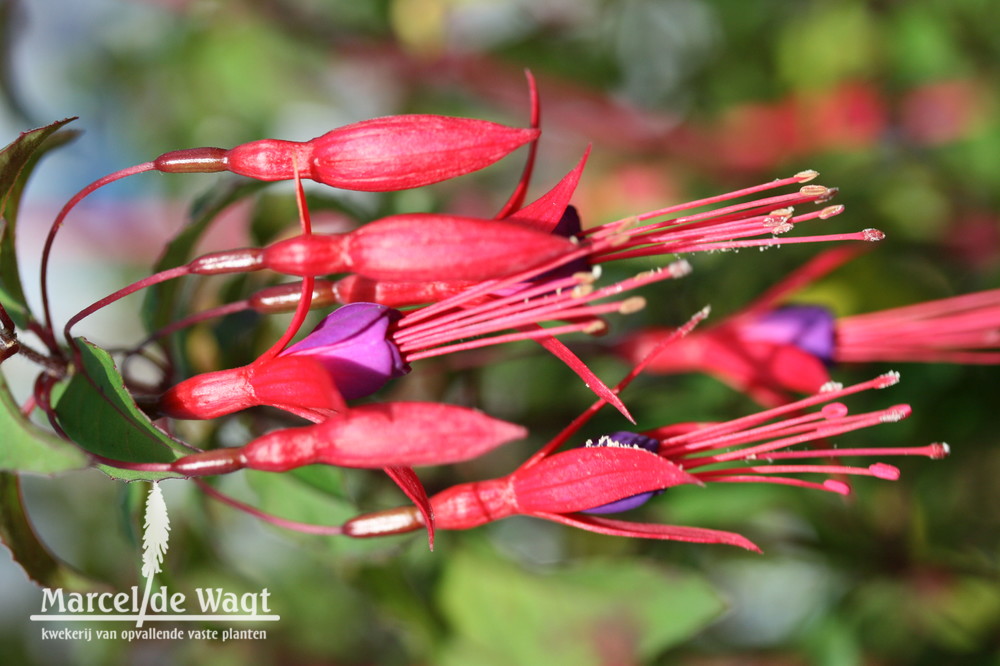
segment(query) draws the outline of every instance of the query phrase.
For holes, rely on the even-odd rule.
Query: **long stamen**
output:
[[[838,480],[828,479],[821,482],[814,482],[792,477],[772,477],[757,475],[731,475],[711,478],[712,483],[764,483],[776,485],[786,485],[801,488],[825,491],[843,495],[849,495],[851,486]]]
[[[489,333],[547,320],[572,320],[581,318],[590,319],[598,315],[613,312],[631,312],[644,305],[644,301],[634,298],[606,304],[586,305],[590,301],[617,294],[654,282],[675,277],[685,272],[687,264],[683,263],[665,271],[659,270],[646,272],[615,284],[582,295],[573,291],[549,294],[535,303],[529,300],[516,306],[511,305],[499,311],[499,316],[488,317],[474,316],[468,325],[458,325],[438,331],[428,328],[425,334],[415,337],[396,338],[401,351],[409,358],[425,358],[428,352],[414,353],[430,345]],[[521,331],[496,338],[490,338],[491,342],[487,344],[537,337],[546,333],[553,334],[555,329],[547,329],[543,331]],[[591,324],[586,321],[574,324],[576,328],[559,330],[583,330]],[[472,341],[466,348],[484,346],[480,341]]]
[[[797,192],[736,204],[722,208],[693,215],[666,220],[638,227],[644,234],[659,231],[676,233],[678,228],[688,229],[702,229],[716,226],[725,223],[742,221],[769,214],[777,218],[776,212],[792,208],[797,205],[827,200],[832,194],[831,190],[822,186],[807,186]],[[593,236],[601,237],[614,230],[616,223],[612,223],[609,228],[595,227],[603,231]],[[649,218],[646,216],[636,216],[633,220],[637,222]],[[771,227],[779,222],[775,219],[770,225]]]
[[[837,321],[837,345],[834,356],[838,361],[855,362],[892,360],[926,362],[953,362],[975,364],[1000,364],[1000,290],[991,290],[952,298],[844,318]]]
[[[802,171],[794,176],[739,190],[663,208],[645,213],[640,215],[590,229],[583,232],[583,236],[604,235],[607,231],[607,227],[631,220],[642,221],[673,214],[682,211],[722,202],[794,184],[801,184],[812,180],[819,175],[816,171]]]
[[[889,387],[899,382],[899,373],[889,372],[870,380],[847,387],[824,387],[829,389],[795,402],[729,421],[710,426],[688,433],[668,438],[663,442],[667,446],[728,433],[737,432],[754,425],[764,423],[780,416],[820,404],[837,400],[842,397],[871,389],[879,389]]]
[[[833,475],[838,474],[857,476],[870,476],[890,480],[897,480],[899,476],[899,470],[894,466],[883,463],[875,463],[865,467],[838,465],[762,465],[728,469],[703,471],[697,474],[698,478],[707,481],[714,481],[716,477],[726,477],[734,473],[775,474],[792,474],[813,473]]]
[[[765,239],[703,244],[684,248],[682,252],[696,252],[714,250],[727,250],[748,248],[753,247],[770,248],[788,244],[802,244],[820,242],[844,242],[848,241],[879,242],[885,238],[885,233],[877,229],[868,228],[858,232],[811,236],[773,238]]]
[[[782,437],[765,443],[728,452],[693,459],[695,465],[704,465],[721,462],[759,457],[769,452],[812,441],[835,436],[880,423],[898,420],[906,417],[909,413],[908,405],[850,417],[836,418],[803,433]],[[739,435],[725,437],[726,444],[717,443],[714,447],[739,445],[743,443]]]

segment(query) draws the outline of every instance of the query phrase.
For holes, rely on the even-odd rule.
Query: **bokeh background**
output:
[[[21,239],[23,268],[29,275],[50,216],[76,189],[106,173],[174,149],[204,145],[228,146],[265,137],[305,140],[344,123],[389,113],[422,112],[475,116],[518,125],[527,123],[526,67],[537,76],[544,110],[535,194],[569,170],[589,144],[594,151],[575,201],[586,223],[602,221],[815,168],[848,208],[828,229],[881,228],[888,239],[803,294],[845,315],[1000,286],[1000,123],[997,119],[1000,48],[988,0],[552,0],[300,0],[218,1],[8,0],[0,4],[3,144],[24,130],[73,115],[80,138],[46,158],[30,186]],[[178,589],[268,590],[281,620],[261,642],[43,642],[28,615],[38,611],[41,595],[4,551],[0,556],[0,639],[5,663],[560,664],[826,664],[1000,664],[1000,390],[1000,368],[896,365],[836,371],[841,382],[864,379],[890,368],[903,372],[899,387],[852,401],[860,410],[908,401],[915,411],[909,420],[851,436],[857,445],[914,445],[947,440],[954,452],[946,461],[904,460],[899,483],[865,479],[848,499],[789,488],[744,486],[672,490],[642,509],[642,519],[741,531],[763,547],[763,556],[717,546],[643,542],[581,533],[531,520],[508,520],[470,533],[442,534],[432,554],[421,536],[357,542],[283,532],[208,500],[184,482],[163,483],[173,525],[163,581]],[[171,177],[153,174],[114,184],[76,211],[56,250],[55,302],[61,318],[145,272],[194,199],[229,182],[215,176]],[[457,363],[430,364],[386,395],[426,395],[470,403],[531,427],[533,439],[456,469],[422,471],[429,489],[508,471],[591,402],[558,365],[526,345],[491,356],[480,370],[458,373]],[[138,521],[143,487],[125,487],[95,472],[23,480],[29,511],[40,536],[59,556],[94,580],[122,589],[139,582]],[[693,257],[694,275],[657,288],[646,311],[613,325],[612,337],[651,321],[678,323],[709,302],[715,319],[738,309],[820,249],[803,247]],[[285,517],[333,524],[358,512],[403,503],[392,484],[375,474],[314,469],[287,475],[243,474],[222,480],[224,490]],[[310,189],[324,224],[406,210],[444,210],[489,216],[504,200],[521,169],[516,156],[480,174],[414,192],[363,197]],[[756,409],[750,401],[709,377],[642,378],[627,401],[645,427],[685,420],[724,420]],[[267,227],[294,221],[289,188],[275,185],[219,223],[205,247],[245,243],[248,216]],[[232,320],[209,330],[198,349],[206,362],[229,363],[249,330],[270,334],[261,321]],[[133,309],[125,303],[81,328],[105,344],[133,341],[142,335]],[[610,383],[628,369],[585,339],[577,344]],[[2,369],[25,395],[29,370],[11,362]],[[592,431],[620,429],[613,414],[604,414]],[[214,438],[240,442],[239,422]]]

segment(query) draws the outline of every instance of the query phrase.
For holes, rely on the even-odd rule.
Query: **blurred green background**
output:
[[[844,315],[1000,286],[1000,124],[997,113],[1000,46],[989,0],[765,0],[749,3],[732,0],[502,0],[14,1],[2,2],[3,144],[23,130],[76,114],[84,135],[43,162],[27,193],[31,220],[21,221],[23,264],[30,268],[50,216],[67,197],[98,176],[173,149],[204,145],[228,146],[265,137],[305,140],[344,123],[389,113],[424,112],[474,116],[519,125],[527,123],[526,67],[539,78],[543,134],[533,193],[544,191],[593,144],[593,154],[576,199],[585,223],[602,221],[815,168],[848,211],[826,224],[831,232],[877,227],[888,235],[878,248],[814,286],[808,294]],[[163,483],[173,525],[163,580],[177,589],[269,590],[280,621],[258,642],[43,642],[27,615],[38,612],[41,595],[4,551],[0,558],[0,640],[5,663],[560,664],[827,664],[1000,664],[1000,491],[999,368],[903,365],[900,386],[852,401],[860,409],[910,402],[911,419],[844,438],[845,445],[917,445],[946,439],[954,452],[946,461],[903,460],[901,481],[862,480],[848,499],[789,488],[737,485],[673,490],[642,508],[643,519],[740,531],[761,545],[763,556],[717,546],[645,542],[592,535],[527,519],[509,520],[468,533],[441,534],[432,554],[421,535],[363,543],[282,532],[206,499],[187,483]],[[193,198],[220,185],[216,176],[172,177],[150,175],[115,184],[77,211],[55,256],[57,312],[71,312],[145,272]],[[429,364],[394,391],[480,404],[494,415],[531,426],[533,439],[456,469],[422,471],[429,489],[507,472],[591,402],[560,366],[527,346],[499,354],[481,372],[456,374],[445,364]],[[144,488],[122,486],[95,472],[23,480],[29,511],[42,540],[86,576],[123,589],[139,582],[138,508]],[[716,319],[736,310],[819,250],[803,246],[692,258],[694,275],[651,292],[649,309],[613,326],[611,335],[651,322],[678,323],[708,302]],[[225,490],[285,517],[334,524],[356,513],[404,503],[395,488],[380,475],[324,469],[285,475],[243,474],[222,481]],[[415,192],[363,197],[309,190],[328,207],[372,217],[402,210],[444,210],[489,216],[502,203],[519,173],[519,154],[480,174]],[[749,401],[708,377],[641,378],[626,400],[645,428],[683,420],[725,420],[756,409]],[[142,335],[128,311],[91,322],[86,334],[107,343]],[[289,189],[269,187],[258,210],[274,207],[277,225],[291,221]],[[224,226],[211,241],[223,247],[246,241],[239,225]],[[601,356],[592,365],[610,384],[628,368]],[[865,379],[890,366],[836,371],[841,382]],[[613,414],[603,414],[591,432],[621,428]],[[3,366],[10,382],[26,381],[12,362]],[[212,329],[221,340],[246,322]],[[240,442],[238,423],[217,439]]]

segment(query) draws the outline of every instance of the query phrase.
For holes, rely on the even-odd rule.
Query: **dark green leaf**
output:
[[[50,474],[83,468],[88,465],[87,457],[79,448],[30,422],[21,412],[8,389],[4,377],[0,373],[0,430],[3,434],[3,444],[0,448],[0,469],[41,474]]]
[[[38,158],[48,149],[59,144],[48,140],[58,129],[74,119],[69,118],[44,127],[21,133],[17,139],[0,151],[0,213],[4,221],[0,227],[0,302],[18,326],[24,327],[28,319],[28,309],[21,284],[15,248],[17,211],[24,185]],[[71,133],[63,133],[63,140],[72,137]]]
[[[23,569],[26,575],[39,586],[82,592],[106,589],[105,585],[89,579],[53,555],[39,539],[26,514],[20,489],[19,476],[5,472],[0,472],[0,538],[10,551],[13,558]]]
[[[580,566],[543,575],[528,572],[494,556],[463,551],[450,559],[440,589],[442,609],[458,637],[454,653],[468,658],[475,645],[487,663],[594,665],[609,663],[644,663],[662,651],[695,635],[725,609],[712,586],[696,575],[632,560],[586,562]],[[448,651],[445,664],[457,664]]]
[[[87,450],[108,458],[131,462],[168,462],[191,451],[184,444],[157,428],[139,408],[125,387],[124,380],[107,352],[82,338],[75,339],[82,361],[82,368],[71,380],[56,406],[60,425],[71,438]],[[179,476],[174,474],[126,471],[103,465],[97,466],[114,478],[129,480],[154,480]]]

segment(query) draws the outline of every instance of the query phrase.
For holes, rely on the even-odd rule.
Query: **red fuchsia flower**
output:
[[[830,219],[842,212],[844,206],[829,206],[803,214],[795,215],[795,205],[826,203],[837,191],[821,185],[803,185],[796,193],[759,198],[744,202],[729,204],[703,213],[675,216],[680,212],[722,203],[789,185],[807,183],[819,175],[814,171],[805,171],[791,177],[709,198],[693,201],[651,211],[617,221],[582,229],[577,211],[567,204],[579,181],[587,156],[549,192],[531,204],[506,216],[504,220],[520,222],[554,235],[575,238],[583,245],[590,244],[596,246],[581,260],[591,267],[617,260],[698,252],[734,250],[750,247],[769,248],[786,244],[832,241],[856,241],[877,242],[885,237],[881,231],[870,229],[852,233],[805,236],[785,235],[802,222]],[[368,281],[333,286],[333,291],[338,299],[350,299],[352,289],[360,294],[373,293],[396,299],[399,305],[417,303],[427,292],[427,287],[419,284],[412,287],[417,298],[404,303],[405,287]]]
[[[804,185],[795,193],[759,198],[727,205],[702,213],[672,217],[680,212],[727,202],[785,186],[808,183],[818,175],[815,171],[804,171],[792,177],[708,198],[680,204],[585,229],[576,210],[569,202],[580,180],[586,160],[586,156],[557,185],[537,200],[523,207],[506,205],[502,218],[486,224],[518,223],[558,238],[572,239],[591,250],[571,263],[565,262],[560,270],[565,274],[589,269],[604,263],[623,259],[758,247],[762,249],[790,243],[807,243],[833,241],[881,241],[885,235],[876,228],[845,234],[793,236],[786,235],[800,223],[831,218],[843,212],[843,206],[829,206],[796,216],[795,206],[827,202],[837,191],[821,185]],[[318,280],[314,297],[317,304],[372,302],[401,307],[438,301],[473,285],[474,281],[465,281],[437,277],[415,280],[386,279],[358,273],[334,282]],[[297,284],[269,288],[249,298],[244,306],[263,312],[275,312],[294,307],[299,291]],[[530,169],[522,179],[522,185],[530,174]],[[561,248],[553,245],[552,254]]]
[[[591,274],[577,274],[534,284],[530,279],[550,267],[544,266],[501,280],[487,281],[439,303],[406,313],[373,303],[353,303],[333,311],[309,336],[272,357],[266,357],[248,366],[195,376],[171,388],[159,399],[161,413],[176,418],[212,418],[260,404],[276,406],[304,416],[319,418],[337,408],[341,396],[351,399],[371,394],[391,379],[408,373],[411,361],[519,340],[538,339],[579,373],[594,378],[576,357],[545,341],[569,332],[597,333],[606,327],[600,316],[611,312],[628,313],[643,308],[645,300],[635,296],[604,303],[592,302],[652,283],[686,274],[690,268],[682,261],[663,271],[648,272],[609,286],[595,288]],[[298,385],[313,381],[316,372],[325,372],[326,380],[302,394],[311,400],[331,385],[337,390],[325,405],[309,402],[289,406]],[[313,366],[300,380],[292,379],[292,389],[285,393],[287,368]],[[276,366],[279,379],[270,378],[270,367]],[[539,323],[559,321],[560,325],[544,328]],[[609,394],[609,398],[619,407],[620,402]]]
[[[826,307],[806,304],[778,305],[783,298],[856,256],[850,249],[836,249],[816,258],[741,312],[714,327],[699,331],[662,349],[649,365],[651,371],[661,373],[708,372],[764,404],[778,404],[789,401],[789,394],[814,392],[830,380],[830,368],[836,364],[870,362],[943,362],[977,364],[1000,364],[1000,290],[991,290],[860,315],[838,318]],[[615,349],[626,359],[638,360],[671,331],[653,326],[626,337]]]
[[[678,424],[640,433],[618,431],[575,449],[554,453],[583,423],[578,420],[510,475],[493,480],[459,484],[429,498],[436,529],[468,529],[514,515],[532,516],[599,533],[622,536],[727,544],[758,551],[757,546],[739,534],[708,529],[630,522],[604,516],[638,507],[659,492],[681,484],[707,485],[713,483],[772,483],[846,494],[851,491],[843,476],[869,476],[896,481],[900,470],[881,461],[861,467],[840,463],[843,458],[908,455],[942,458],[949,452],[946,444],[899,448],[791,448],[882,423],[898,421],[911,413],[907,404],[853,416],[837,399],[866,389],[890,387],[899,377],[892,373],[848,388],[831,387],[827,391],[792,404],[728,422],[713,424]],[[420,529],[422,518],[411,507],[359,516],[334,532],[358,538]],[[810,473],[821,476],[819,481],[799,478]],[[803,410],[821,405],[820,409],[809,412]]]

